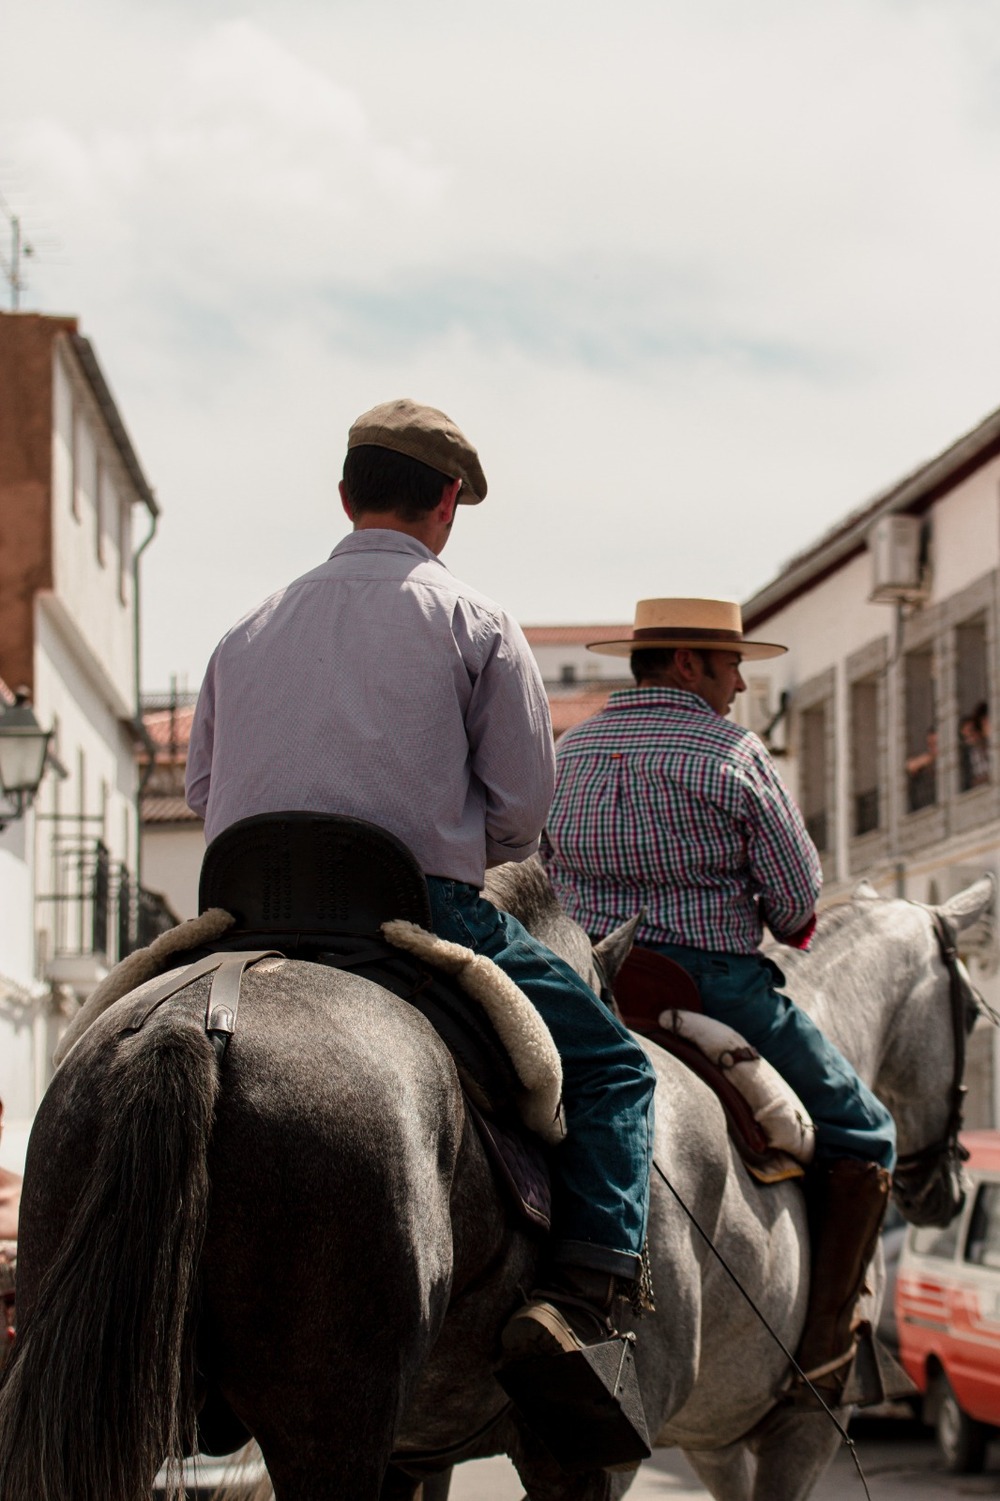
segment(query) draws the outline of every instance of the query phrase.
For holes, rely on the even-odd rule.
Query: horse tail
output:
[[[91,1169],[17,1340],[0,1389],[0,1494],[4,1501],[143,1501],[163,1460],[190,1451],[195,1434],[194,1329],[198,1268],[205,1230],[209,1186],[207,1156],[220,1074],[210,1039],[186,1017],[163,1007],[136,1033],[121,1035],[112,1053],[93,1051],[74,1068],[71,1090],[93,1092],[100,1121]],[[169,1501],[183,1501],[179,1462],[174,1458]]]

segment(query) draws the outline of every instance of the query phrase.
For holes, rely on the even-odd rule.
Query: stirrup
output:
[[[564,1470],[571,1471],[629,1467],[652,1455],[633,1357],[635,1335],[627,1333],[570,1351],[515,1359],[497,1371],[496,1378],[528,1426]]]
[[[843,1393],[854,1369],[859,1346],[856,1339],[849,1349],[825,1363],[800,1374],[794,1370],[790,1375],[781,1396],[781,1400],[788,1405],[806,1411],[822,1411],[822,1402],[828,1407],[834,1409],[847,1404]],[[824,1384],[823,1377],[836,1376],[835,1382]]]

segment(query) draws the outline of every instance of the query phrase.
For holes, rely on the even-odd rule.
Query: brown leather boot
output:
[[[612,1274],[576,1266],[560,1266],[553,1269],[549,1288],[536,1290],[529,1301],[511,1317],[500,1336],[504,1362],[535,1356],[569,1353],[612,1338],[616,1332],[611,1313],[617,1290],[617,1280]]]
[[[854,1359],[861,1330],[857,1314],[857,1305],[887,1207],[892,1175],[875,1163],[843,1157],[818,1170],[810,1187],[811,1278],[810,1293],[803,1333],[796,1360],[830,1407],[839,1405]],[[791,1392],[795,1401],[816,1405],[808,1389],[798,1381]]]

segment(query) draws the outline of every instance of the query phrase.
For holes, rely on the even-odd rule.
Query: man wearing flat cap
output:
[[[786,647],[745,639],[738,603],[712,599],[654,599],[639,602],[632,634],[626,639],[590,643],[590,651],[629,658],[636,688],[613,692],[604,711],[565,734],[559,742],[556,790],[541,848],[547,871],[564,908],[596,939],[644,906],[636,943],[674,960],[697,982],[704,1011],[744,1036],[788,1080],[814,1118],[817,1146],[811,1186],[814,1276],[799,1364],[834,1405],[843,1389],[853,1354],[852,1316],[885,1209],[896,1150],[893,1118],[806,1014],[783,991],[782,971],[758,951],[765,923],[778,942],[804,948],[811,937],[821,882],[820,860],[800,815],[757,735],[726,719],[737,695],[745,689],[740,663],[780,655]]]
[[[477,452],[446,414],[407,399],[383,404],[359,418],[350,431],[340,495],[353,529],[325,562],[274,595],[227,633],[210,661],[193,722],[187,777],[188,802],[204,819],[207,839],[249,815],[294,809],[351,815],[382,826],[408,845],[427,876],[436,933],[489,956],[517,982],[543,1015],[562,1057],[567,1136],[554,1159],[561,1208],[548,1298],[531,1301],[511,1322],[504,1343],[509,1358],[565,1350],[606,1335],[615,1292],[639,1279],[646,1224],[654,1074],[645,1054],[609,1010],[570,968],[479,894],[487,868],[534,854],[553,790],[554,752],[547,700],[536,664],[519,627],[499,606],[454,578],[439,560],[460,504],[480,504],[488,490]]]

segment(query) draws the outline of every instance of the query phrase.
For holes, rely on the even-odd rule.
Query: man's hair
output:
[[[344,461],[343,482],[352,519],[364,513],[392,513],[409,522],[418,521],[440,503],[443,487],[450,482],[449,477],[415,459],[375,445],[359,445],[348,450]]]
[[[673,665],[678,648],[648,648],[634,650],[630,655],[630,669],[637,685],[662,672],[669,670]],[[715,674],[709,651],[692,647],[696,655],[700,657],[707,675],[714,678]]]

